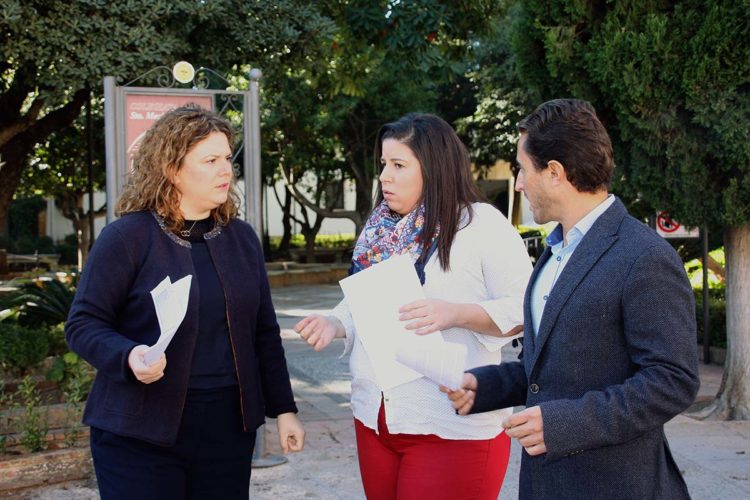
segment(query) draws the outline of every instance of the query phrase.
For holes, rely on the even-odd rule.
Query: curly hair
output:
[[[179,209],[179,193],[173,181],[186,155],[195,145],[215,132],[223,133],[227,137],[231,149],[234,142],[234,133],[229,122],[216,114],[191,103],[167,112],[156,121],[145,134],[133,160],[133,165],[123,192],[116,205],[116,215],[120,216],[137,211],[148,210],[155,211],[164,219],[168,230],[175,232],[182,228],[185,220]],[[232,218],[237,216],[239,204],[239,196],[236,191],[236,184],[233,178],[226,202],[211,211],[211,215],[216,222],[225,226]]]

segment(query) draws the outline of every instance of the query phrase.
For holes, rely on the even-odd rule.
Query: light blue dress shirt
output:
[[[596,221],[615,201],[614,195],[609,194],[607,198],[585,216],[568,231],[566,245],[563,236],[562,225],[558,224],[546,239],[546,243],[550,247],[552,254],[538,274],[532,286],[531,301],[531,311],[534,335],[537,334],[547,300],[556,282],[577,246]]]

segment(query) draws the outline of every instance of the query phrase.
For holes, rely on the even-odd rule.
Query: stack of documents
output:
[[[360,339],[371,362],[378,382],[383,391],[425,376],[436,382],[452,389],[459,389],[465,367],[467,352],[464,345],[445,342],[439,331],[421,337],[405,327],[407,323],[399,320],[399,308],[408,303],[426,298],[410,258],[407,254],[393,257],[339,281],[354,321],[358,338]]]

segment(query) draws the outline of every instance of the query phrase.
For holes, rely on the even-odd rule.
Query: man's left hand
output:
[[[541,410],[539,406],[534,406],[512,415],[505,418],[502,423],[507,435],[512,438],[518,439],[519,442],[530,456],[535,456],[543,454],[547,452],[546,446],[544,442],[543,423]]]

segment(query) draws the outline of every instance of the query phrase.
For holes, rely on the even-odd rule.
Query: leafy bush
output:
[[[65,341],[64,322],[51,326],[48,331],[49,345],[49,355],[56,356],[62,355],[68,352],[69,350],[66,340]]]
[[[315,246],[323,248],[353,248],[356,241],[355,235],[351,234],[341,234],[325,235],[318,234],[315,240]],[[296,234],[291,236],[290,245],[291,248],[303,248],[305,244],[304,236],[300,234]],[[277,236],[273,236],[268,239],[272,251],[277,250],[281,241],[281,237]]]
[[[24,411],[20,418],[21,428],[21,436],[20,441],[22,446],[29,452],[34,452],[43,450],[45,446],[45,438],[48,431],[46,419],[46,415],[41,406],[41,397],[37,388],[31,377],[27,376],[18,387],[18,391]]]
[[[67,284],[57,280],[41,281],[32,281],[23,284],[18,291],[12,293],[0,300],[0,309],[16,309],[19,313],[19,323],[32,326],[49,325],[56,325],[66,321],[74,297],[77,280],[75,275],[71,283]]]
[[[13,322],[3,321],[0,325],[0,367],[15,375],[22,375],[37,367],[47,356],[49,352],[49,339],[47,329],[33,329]]]
[[[77,238],[75,234],[70,234],[64,237],[63,242],[59,243],[55,246],[55,253],[60,254],[59,264],[64,265],[76,265],[78,261],[78,255],[77,257],[78,247]]]
[[[726,309],[725,288],[723,285],[709,288],[709,308],[710,332],[709,345],[716,347],[726,348]],[[703,343],[704,327],[703,320],[703,292],[702,288],[694,288],[695,299],[696,303],[696,317],[698,333],[698,343]]]
[[[47,379],[58,383],[62,390],[67,403],[77,403],[85,400],[90,390],[93,380],[93,369],[81,358],[76,354],[72,352],[67,352],[55,358],[51,368],[46,375]]]
[[[722,279],[709,270],[708,276],[709,294],[709,303],[710,337],[709,342],[710,346],[726,348],[726,309],[725,284]],[[698,330],[698,343],[703,343],[703,267],[700,259],[692,259],[683,265],[693,288],[696,305],[696,318]],[[725,265],[724,247],[709,252],[710,256],[721,265]]]

